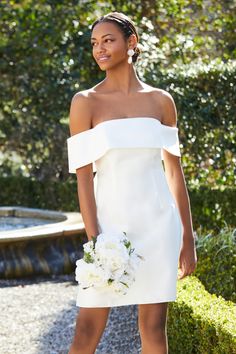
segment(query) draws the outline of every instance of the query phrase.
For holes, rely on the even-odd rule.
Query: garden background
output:
[[[142,54],[136,66],[139,77],[149,84],[165,89],[173,96],[177,106],[183,168],[190,197],[194,230],[197,236],[198,266],[194,276],[179,283],[179,301],[171,307],[169,331],[171,353],[233,353],[235,349],[235,319],[234,304],[236,297],[234,284],[236,270],[235,259],[236,217],[235,206],[236,194],[235,190],[236,86],[236,1],[196,0],[167,0],[100,1],[24,1],[2,1],[0,5],[0,52],[0,68],[1,72],[0,93],[0,205],[13,205],[69,211],[79,211],[75,175],[69,175],[66,140],[69,136],[68,116],[71,98],[76,92],[90,87],[103,79],[104,73],[99,70],[91,55],[90,34],[91,23],[102,14],[115,10],[125,12],[138,24]],[[183,344],[180,352],[175,351],[178,342]]]

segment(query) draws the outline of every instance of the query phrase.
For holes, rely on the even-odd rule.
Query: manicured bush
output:
[[[60,211],[79,211],[79,204],[77,194],[77,185],[75,181],[68,180],[67,182],[60,181],[60,182],[48,180],[44,181],[36,181],[29,178],[13,176],[5,178],[0,177],[0,197],[1,205],[10,205],[50,209]]]
[[[170,354],[236,354],[236,333],[235,329],[236,319],[236,308],[234,303],[225,300],[221,297],[209,294],[199,280],[196,277],[192,276],[178,281],[178,292],[177,301],[169,304],[168,328],[169,346]]]
[[[215,234],[219,233],[221,229],[227,225],[236,226],[236,212],[235,208],[236,192],[236,188],[226,187],[224,189],[216,188],[212,188],[208,186],[201,186],[198,188],[189,188],[189,193],[191,205],[193,222],[195,230],[201,226],[203,230],[208,232],[210,231]]]
[[[226,299],[236,302],[236,291],[235,287],[236,271],[236,228],[235,230],[225,227],[219,234],[215,235],[209,234],[205,236],[199,235],[196,245],[197,245],[198,262],[195,274],[202,282],[208,291],[217,295],[220,295]]]
[[[158,86],[166,90],[171,93],[175,100],[178,112],[178,123],[181,146],[182,146],[182,162],[188,186],[195,189],[202,185],[209,186],[213,188],[229,186],[234,187],[236,182],[235,165],[236,161],[235,157],[236,153],[236,118],[235,114],[236,108],[236,61],[226,63],[228,64],[212,62],[208,65],[186,65],[182,67],[175,66],[172,70],[159,71],[158,67],[151,72],[146,72],[146,80],[150,83]]]

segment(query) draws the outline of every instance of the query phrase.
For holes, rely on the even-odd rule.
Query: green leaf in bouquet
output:
[[[124,244],[127,249],[129,249],[131,246],[131,242],[128,240],[124,240]]]
[[[93,249],[95,249],[95,245],[97,240],[97,236],[92,236],[93,245]]]
[[[121,281],[120,283],[127,287],[128,288],[130,287],[125,283]]]
[[[84,256],[83,258],[86,263],[94,263],[94,260],[90,253],[86,252],[85,251]]]

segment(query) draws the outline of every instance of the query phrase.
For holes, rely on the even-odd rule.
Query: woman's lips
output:
[[[107,60],[111,57],[107,56],[103,55],[105,56],[101,56],[96,59],[100,62],[108,61]]]

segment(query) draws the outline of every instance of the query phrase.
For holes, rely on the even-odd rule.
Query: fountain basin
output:
[[[23,227],[11,230],[6,230],[0,231],[0,278],[14,278],[40,274],[64,274],[72,272],[75,267],[75,261],[82,256],[82,246],[86,239],[86,235],[81,214],[77,212],[62,212],[47,210],[14,206],[4,206],[0,208],[0,218],[6,223],[7,218],[19,219],[22,223],[22,219],[31,219],[42,220],[42,224],[35,226]]]

